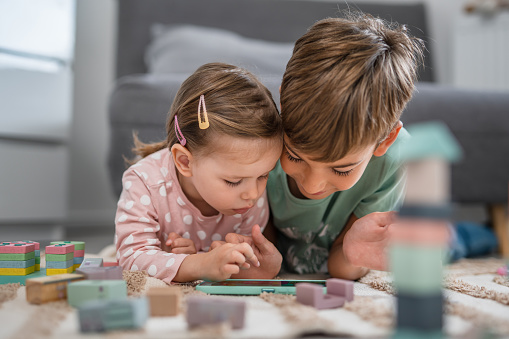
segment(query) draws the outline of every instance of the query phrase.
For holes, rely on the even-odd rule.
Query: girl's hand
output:
[[[197,251],[194,242],[190,239],[184,238],[175,232],[171,232],[168,236],[168,238],[166,242],[166,246],[170,247],[170,252],[176,254],[193,254],[197,253]]]
[[[258,259],[254,253],[252,247],[246,243],[234,244],[226,243],[215,248],[204,254],[204,259],[201,263],[201,278],[214,281],[218,281],[228,279],[234,274],[238,274],[242,268],[248,268],[252,266],[258,267],[260,264]]]

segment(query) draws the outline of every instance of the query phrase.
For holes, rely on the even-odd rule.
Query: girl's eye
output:
[[[293,162],[299,163],[297,162],[302,162],[302,159],[296,158],[291,155],[288,151],[285,151],[285,153],[288,159],[289,160]]]
[[[265,174],[267,175],[261,176],[257,179],[262,180],[267,180],[269,176],[269,174]]]
[[[235,182],[231,182],[227,180],[224,180],[227,185],[231,187],[235,187],[239,185],[241,182],[242,181]]]
[[[348,176],[353,170],[353,168],[347,171],[337,171],[339,170],[332,169],[334,173],[335,174],[341,176]]]

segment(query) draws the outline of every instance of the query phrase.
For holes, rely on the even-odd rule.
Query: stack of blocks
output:
[[[35,248],[35,271],[40,271],[40,244],[37,242],[32,241],[28,240],[25,240],[21,241],[16,241],[13,243],[17,243],[34,244]]]
[[[46,246],[45,253],[46,251],[46,274],[49,275],[61,274],[74,272],[74,266],[73,262],[74,256],[74,244],[54,244],[52,245]]]
[[[0,275],[27,275],[33,273],[35,270],[36,263],[35,258],[35,244],[22,242],[15,243],[9,242],[4,242],[0,244]]]
[[[74,245],[74,253],[73,262],[74,270],[75,270],[80,267],[80,266],[84,259],[85,247],[85,243],[81,241],[55,241],[50,243],[52,244],[50,245],[63,244],[69,244]]]

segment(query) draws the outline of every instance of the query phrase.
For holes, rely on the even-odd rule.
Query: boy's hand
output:
[[[237,244],[247,243],[251,246],[256,256],[260,261],[260,268],[254,272],[247,272],[243,274],[243,278],[250,278],[254,279],[259,278],[272,278],[278,274],[281,267],[282,260],[282,256],[275,246],[263,235],[258,224],[252,227],[252,235],[251,237],[233,233],[227,234],[225,238],[226,243]]]
[[[396,212],[376,212],[367,215],[355,221],[350,229],[345,235],[343,243],[343,250],[346,257],[351,264],[355,266],[378,270],[387,270],[388,266],[386,249],[391,236],[391,225],[395,220]]]
[[[166,242],[166,246],[170,247],[170,252],[176,254],[193,254],[197,253],[196,248],[194,242],[190,239],[184,238],[175,232],[171,232],[168,236],[168,238]]]

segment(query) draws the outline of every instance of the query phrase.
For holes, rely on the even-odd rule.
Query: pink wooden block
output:
[[[84,254],[85,250],[75,250],[74,253],[74,257],[84,257]]]
[[[0,253],[25,253],[34,252],[35,250],[35,245],[33,244],[26,244],[20,243],[16,244],[12,243],[8,244],[3,243],[1,244],[0,245]]]
[[[35,250],[40,250],[40,244],[37,242],[32,241],[28,240],[24,240],[22,241],[18,241],[12,242],[17,244],[19,243],[30,244],[34,244],[35,248]]]
[[[334,278],[331,278],[326,281],[327,294],[332,295],[343,297],[348,301],[353,301],[354,297],[354,285],[353,281],[346,280]]]
[[[74,252],[74,245],[72,244],[56,244],[52,245],[46,246],[46,254],[65,254],[69,253]]]
[[[309,283],[296,283],[296,298],[299,303],[317,308],[318,309],[323,309],[334,308],[343,306],[345,302],[345,298],[343,297],[330,294],[323,294],[323,287],[317,284]]]
[[[115,266],[119,266],[118,262],[103,262],[103,266],[106,267]]]
[[[229,322],[233,329],[239,329],[244,327],[245,313],[246,306],[244,301],[219,298],[207,296],[207,297],[194,296],[194,297],[187,297],[187,306],[186,319],[189,327],[193,327],[203,325],[217,324],[225,322]]]

